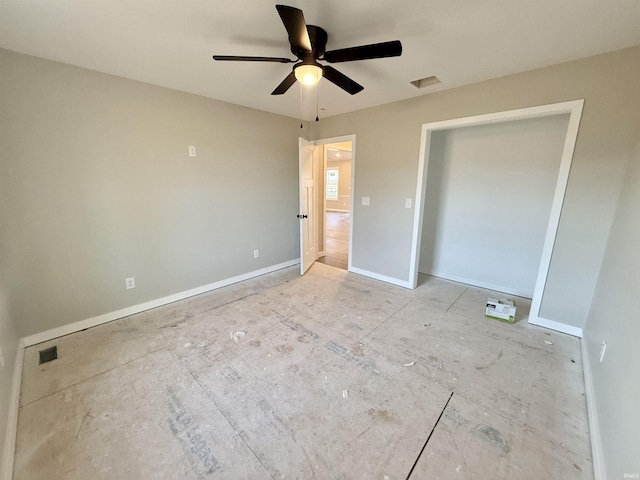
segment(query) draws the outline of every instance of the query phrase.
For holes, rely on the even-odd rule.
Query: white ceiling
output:
[[[281,0],[286,4],[303,9],[306,22],[323,27],[329,33],[328,50],[399,39],[403,45],[402,57],[333,64],[338,69],[366,88],[352,97],[324,79],[318,87],[321,118],[605,52],[640,44],[640,0]],[[300,90],[296,84],[284,96],[270,96],[271,92],[291,70],[291,64],[214,62],[211,55],[293,56],[289,50],[286,32],[273,4],[262,0],[0,0],[0,44],[3,48],[300,119]],[[303,98],[304,119],[316,118],[315,87],[305,87]],[[443,83],[418,90],[408,82],[434,74]]]
[[[346,160],[351,161],[352,157],[352,149],[351,142],[341,142],[343,143],[327,144],[325,145],[327,156],[327,161],[342,161]]]

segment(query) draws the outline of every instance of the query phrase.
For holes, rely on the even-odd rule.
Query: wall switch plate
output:
[[[365,206],[369,206],[370,204],[370,197],[362,197],[362,205]]]
[[[3,368],[4,368],[5,364],[5,361],[3,353],[1,347],[0,349],[0,367]]]
[[[257,249],[256,248],[253,252],[253,257],[254,259],[259,258],[259,250]]]
[[[196,147],[190,145],[188,148],[188,153],[189,157],[196,157]]]
[[[603,340],[601,345],[600,356],[600,362],[602,362],[605,354],[607,345],[606,340]]]
[[[125,285],[126,289],[131,289],[135,288],[135,281],[134,277],[129,277],[125,279]]]
[[[412,206],[412,199],[410,198],[406,198],[405,201],[405,208],[410,209]]]

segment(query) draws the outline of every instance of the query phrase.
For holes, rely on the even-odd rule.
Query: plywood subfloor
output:
[[[350,220],[350,213],[346,212],[340,212],[326,211],[326,225],[325,223],[326,234],[325,255],[319,258],[318,261],[344,270],[348,269],[349,230]]]
[[[518,299],[518,322],[510,326],[482,316],[488,291],[421,275],[418,289],[410,291],[316,263],[304,277],[293,267],[26,349],[15,463],[15,479],[161,479],[189,478],[198,479],[407,479],[457,478],[490,479],[592,478],[579,339],[527,325],[528,300]],[[57,344],[59,359],[38,366],[38,350]]]

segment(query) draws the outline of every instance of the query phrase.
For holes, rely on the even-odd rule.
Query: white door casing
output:
[[[417,181],[416,196],[409,277],[406,282],[407,288],[416,288],[418,278],[419,252],[421,239],[424,204],[424,193],[426,185],[432,131],[462,127],[563,114],[569,114],[569,121],[549,219],[528,321],[532,324],[548,328],[572,335],[582,337],[582,329],[574,326],[560,323],[540,316],[541,306],[557,232],[580,122],[584,100],[576,100],[553,104],[474,116],[423,124],[422,129]]]
[[[300,253],[301,275],[303,275],[317,259],[316,244],[315,213],[315,167],[314,163],[315,157],[314,153],[316,148],[314,144],[300,137],[299,140],[299,212],[298,216],[300,224]]]
[[[354,208],[355,196],[356,155],[356,134],[350,134],[348,135],[319,139],[312,142],[317,146],[324,146],[336,143],[351,142],[351,178],[350,191],[351,195],[349,208],[350,214],[349,230],[348,253],[348,271],[358,273],[367,276],[372,276],[367,272],[356,268],[352,266],[353,250],[353,226],[355,221],[356,213]],[[326,168],[326,152],[322,151],[322,156],[317,160],[325,163],[322,170],[324,176]],[[318,206],[324,210],[326,207],[325,193],[323,191],[323,204]],[[324,245],[326,249],[326,227],[323,246]]]

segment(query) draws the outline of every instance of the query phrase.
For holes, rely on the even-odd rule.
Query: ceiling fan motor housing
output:
[[[328,38],[328,34],[323,28],[313,25],[307,25],[307,29],[309,36],[312,48],[312,52],[315,59],[317,59],[324,55],[327,42]]]
[[[294,46],[290,47],[292,52],[300,61],[293,66],[293,71],[303,66],[313,66],[319,68],[321,73],[324,69],[323,66],[316,61],[324,54],[328,37],[326,31],[320,27],[312,25],[307,25],[307,30],[312,47],[312,51],[303,50]],[[301,83],[306,84],[317,83],[319,77],[312,82],[311,81],[307,82],[301,81]]]

